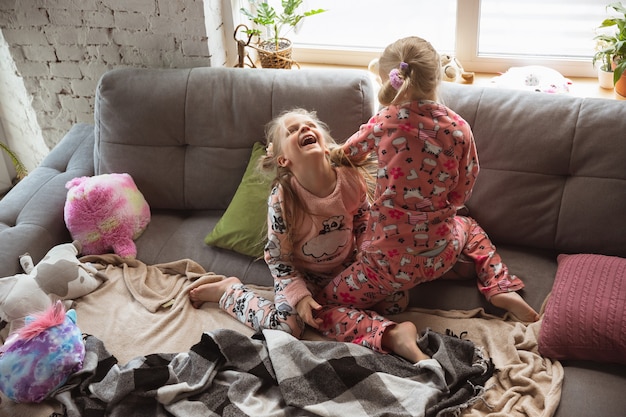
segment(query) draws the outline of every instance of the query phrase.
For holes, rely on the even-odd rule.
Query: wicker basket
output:
[[[275,45],[274,41],[268,40],[261,42],[258,47],[254,47],[257,51],[259,55],[259,59],[263,68],[291,69],[291,68],[294,63],[299,68],[299,64],[292,59],[292,45],[290,40],[284,38],[280,38],[279,50],[275,50]]]

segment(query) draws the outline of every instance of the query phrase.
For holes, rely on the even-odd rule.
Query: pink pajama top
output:
[[[368,123],[363,125],[343,146],[348,155],[357,156],[376,151],[378,158],[377,186],[366,233],[366,252],[390,255],[406,252],[414,254],[427,253],[445,245],[450,237],[457,206],[463,205],[470,196],[479,170],[478,159],[472,132],[468,124],[449,108],[432,101],[414,101],[382,108]]]
[[[285,299],[294,308],[302,298],[308,295],[313,296],[337,274],[353,261],[369,216],[369,203],[367,199],[366,185],[362,176],[356,169],[344,167],[336,167],[337,181],[335,189],[329,196],[321,198],[312,194],[302,187],[293,176],[291,180],[292,186],[311,214],[304,214],[293,222],[297,230],[293,235],[293,243],[287,237],[283,216],[284,208],[282,187],[278,186],[273,188],[268,199],[268,241],[265,247],[264,258],[274,278],[275,302],[276,306]]]

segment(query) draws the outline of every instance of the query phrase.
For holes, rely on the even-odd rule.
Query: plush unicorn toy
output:
[[[60,300],[41,314],[28,316],[26,325],[16,332],[10,335],[6,342],[0,349],[0,391],[10,399],[17,402],[40,402],[47,398],[51,393],[62,386],[72,374],[82,369],[85,352],[82,334],[76,324],[76,314],[74,310],[69,310],[67,314]]]

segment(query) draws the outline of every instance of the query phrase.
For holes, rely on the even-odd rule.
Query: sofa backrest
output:
[[[330,126],[332,135],[338,140],[344,140],[369,119],[375,110],[376,102],[372,80],[365,70],[331,70],[319,69],[293,70],[218,68],[194,68],[190,69],[119,69],[106,73],[99,82],[95,106],[95,174],[127,172],[131,175],[153,209],[204,210],[208,209],[225,210],[234,194],[247,165],[253,143],[264,139],[264,126],[282,111],[295,107],[303,107],[317,111],[320,118]]]
[[[569,253],[599,253],[626,257],[626,112],[626,103],[622,101],[586,98],[445,83],[442,90],[444,102],[459,113],[472,127],[477,145],[481,171],[468,206],[472,214],[496,242],[549,249]]]

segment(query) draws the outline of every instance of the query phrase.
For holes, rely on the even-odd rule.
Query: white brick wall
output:
[[[22,161],[29,170],[33,169],[47,153],[48,149],[44,142],[32,105],[32,97],[27,93],[23,79],[17,75],[17,70],[8,47],[0,30],[0,107],[0,113],[1,117],[0,124],[1,141],[9,145],[13,151],[17,153]]]
[[[98,79],[105,71],[118,67],[184,68],[198,66],[221,66],[227,62],[225,43],[231,41],[231,34],[224,34],[221,15],[222,0],[0,0],[0,27],[17,72],[32,100],[32,109],[36,115],[36,122],[47,148],[52,148],[76,122],[93,122],[93,102]],[[0,96],[0,118],[4,109],[16,105],[24,106],[25,102],[12,103],[10,95],[6,97]],[[35,166],[47,152],[46,149],[36,157]],[[23,148],[11,144],[12,138],[7,138],[11,148]],[[0,71],[0,80],[5,76]]]

